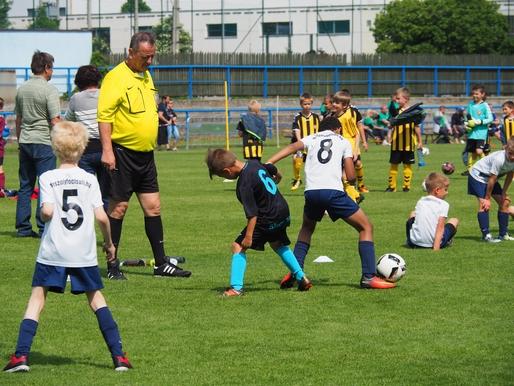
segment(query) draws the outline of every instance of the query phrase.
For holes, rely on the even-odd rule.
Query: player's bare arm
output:
[[[248,220],[245,237],[244,238],[241,243],[242,246],[245,250],[251,247],[253,240],[253,235],[257,220],[257,216],[253,216],[255,217],[248,218]]]
[[[417,145],[418,149],[422,149],[423,147],[423,143],[421,133],[421,129],[419,125],[416,125],[415,128],[415,132],[417,139]]]
[[[348,157],[344,159],[343,164],[343,172],[345,173],[346,177],[346,178],[351,184],[355,183],[356,178],[355,173],[355,169],[353,159],[352,157]]]
[[[115,261],[115,247],[111,239],[110,225],[109,220],[102,206],[94,209],[95,218],[99,226],[103,236],[104,241],[103,245],[103,249],[106,254],[106,259],[109,261]]]
[[[434,238],[433,250],[435,251],[440,250],[440,247],[444,231],[444,230],[446,219],[445,217],[439,217]]]
[[[292,154],[296,152],[304,149],[304,145],[302,141],[298,141],[298,142],[293,143],[282,149],[275,154],[270,158],[268,160],[266,163],[271,163],[273,164]]]
[[[114,170],[116,166],[115,159],[112,147],[111,137],[112,131],[112,123],[106,122],[98,122],[99,128],[100,139],[102,146],[102,155],[101,160],[102,164],[108,168],[108,170]]]
[[[490,207],[490,201],[493,189],[498,177],[495,175],[491,175],[488,180],[486,192],[485,196],[483,199],[479,199],[480,203],[480,208],[485,211],[489,211]]]
[[[43,203],[41,209],[41,218],[43,222],[47,222],[50,221],[53,215],[54,209],[54,204],[48,203]]]

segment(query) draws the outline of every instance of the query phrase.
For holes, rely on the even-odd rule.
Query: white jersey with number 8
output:
[[[342,176],[343,160],[346,158],[352,158],[352,148],[350,142],[334,132],[329,130],[326,130],[301,139],[307,151],[307,155],[305,167],[306,181],[306,185],[305,190],[314,190],[327,189],[343,191]]]
[[[95,176],[79,168],[56,169],[46,172],[39,179],[41,206],[45,203],[54,204],[54,209],[52,219],[46,223],[37,258],[37,262],[47,265],[69,267],[86,267],[98,265],[96,248],[96,237],[94,225],[95,220],[94,209],[103,205],[98,182]]]

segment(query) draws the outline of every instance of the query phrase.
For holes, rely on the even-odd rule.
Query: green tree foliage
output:
[[[375,20],[373,31],[378,53],[417,53],[450,54],[480,54],[497,53],[508,54],[514,52],[514,40],[508,34],[508,21],[506,16],[498,12],[499,6],[496,2],[485,0],[395,0],[388,4],[382,12],[378,14]]]
[[[10,23],[8,17],[8,13],[11,8],[12,1],[6,0],[0,0],[0,29],[6,29],[10,27]]]
[[[172,44],[172,36],[173,20],[171,16],[170,16],[163,19],[162,23],[160,23],[152,28],[152,30],[156,36],[156,40],[157,52],[162,54],[171,52]],[[184,53],[188,53],[192,51],[192,41],[191,37],[188,32],[184,30],[180,24],[179,29],[179,52]]]
[[[37,29],[54,30],[58,30],[60,23],[59,19],[54,18],[50,18],[47,13],[47,8],[45,5],[41,5],[36,11],[36,15],[34,21],[29,25],[28,29]]]
[[[128,0],[122,5],[121,10],[122,13],[134,13],[135,9],[135,0]],[[148,6],[144,0],[138,0],[138,12],[144,13],[147,12],[151,12],[151,8]]]
[[[99,36],[94,36],[92,43],[93,47],[92,48],[92,54],[90,64],[94,65],[100,68],[103,75],[107,72],[107,68],[109,64],[109,54],[111,53],[109,45],[106,41]]]

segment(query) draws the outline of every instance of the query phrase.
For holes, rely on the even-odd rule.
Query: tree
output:
[[[12,1],[8,0],[0,0],[0,29],[6,29],[10,27],[10,23],[8,17],[8,12],[10,11],[11,7]]]
[[[60,22],[59,19],[50,18],[47,13],[47,8],[45,5],[41,5],[36,11],[36,15],[34,21],[29,25],[28,29],[41,29],[54,30],[58,30]]]
[[[161,54],[166,53],[170,53],[172,46],[172,36],[173,22],[172,15],[163,19],[162,23],[160,23],[153,27],[152,30],[156,36],[156,40],[157,52]],[[184,30],[182,25],[178,26],[179,32],[179,39],[178,43],[179,47],[179,52],[184,53],[188,53],[192,51],[192,41],[191,37],[188,32]]]
[[[499,6],[496,2],[485,0],[394,0],[386,6],[384,10],[378,14],[375,20],[373,31],[378,53],[414,53],[437,54],[477,54],[500,53],[506,54],[514,52],[514,44],[508,34],[508,21],[506,16],[498,12]]]
[[[94,65],[98,67],[107,67],[109,64],[109,54],[111,53],[109,44],[103,39],[98,35],[93,38],[92,43],[92,54],[90,64]]]
[[[128,0],[122,5],[121,10],[122,13],[134,13],[135,11],[135,0]],[[138,0],[138,12],[144,13],[147,12],[151,12],[151,8],[146,4],[144,0]]]

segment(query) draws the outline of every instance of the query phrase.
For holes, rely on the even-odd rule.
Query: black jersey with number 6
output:
[[[279,223],[289,216],[289,208],[287,203],[279,191],[271,176],[263,165],[256,161],[250,160],[245,165],[239,176],[237,183],[236,192],[237,198],[242,204],[245,212],[246,218],[257,217],[257,224],[263,226]]]

